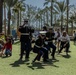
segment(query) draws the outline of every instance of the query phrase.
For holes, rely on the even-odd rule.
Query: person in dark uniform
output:
[[[52,55],[51,53],[52,59],[55,59],[55,55],[56,47],[53,42],[55,33],[54,34],[53,28],[49,28],[49,30],[46,34],[46,42],[48,42],[47,48],[49,51],[51,47],[52,49]]]
[[[45,26],[44,25],[42,30],[44,31],[47,31],[47,27]]]
[[[48,52],[46,48],[44,46],[44,35],[41,35],[46,32],[42,32],[44,33],[41,33],[35,43],[33,51],[35,53],[37,53],[37,55],[34,59],[33,62],[37,61],[36,60],[40,61],[41,56],[43,55],[43,61],[46,62],[48,61],[47,58],[48,60],[47,56],[48,58]]]
[[[24,23],[23,25],[19,27],[19,31],[21,34],[20,38],[21,46],[20,59],[24,58],[23,57],[24,51],[26,52],[25,55],[26,53],[25,58],[27,58],[28,60],[30,52],[31,48],[31,34],[35,31],[32,29],[31,28],[28,24],[28,20],[26,19],[25,18]]]

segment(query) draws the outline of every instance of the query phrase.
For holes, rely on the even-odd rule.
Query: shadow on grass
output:
[[[20,64],[25,64],[25,62],[28,62],[30,60],[24,60],[24,61],[20,59],[18,60],[11,64],[9,64],[13,66],[11,67],[20,67]],[[30,64],[28,63],[26,64],[28,65]]]
[[[69,55],[63,55],[61,56],[68,59],[72,57]]]
[[[39,69],[45,69],[44,66],[52,66],[58,68],[60,67],[56,65],[54,65],[55,62],[59,62],[59,60],[55,59],[56,60],[49,59],[49,62],[44,62],[40,63],[42,62],[37,62],[31,63],[32,65],[27,67],[31,68],[32,70]]]
[[[36,63],[31,63],[32,65],[27,67],[31,68],[32,70],[39,69],[46,69],[42,66],[46,66],[42,63],[40,62],[34,62]]]
[[[59,62],[59,60],[55,59],[49,59],[48,65],[58,68],[60,67],[56,65],[53,63]]]

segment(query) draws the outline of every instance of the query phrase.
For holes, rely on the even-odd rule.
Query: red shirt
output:
[[[12,44],[10,43],[6,43],[3,48],[3,50],[6,49],[8,49],[12,51]]]

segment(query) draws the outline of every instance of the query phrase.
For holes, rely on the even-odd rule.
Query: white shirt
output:
[[[54,38],[57,38],[58,34],[56,30],[54,33],[55,33]],[[60,34],[61,37],[61,32],[59,32]],[[58,38],[59,38],[59,37],[58,36]]]
[[[73,33],[73,37],[76,37],[76,33]]]
[[[70,39],[69,35],[64,36],[66,37],[62,36],[57,39],[61,41],[63,42],[67,42],[66,41],[70,42]]]

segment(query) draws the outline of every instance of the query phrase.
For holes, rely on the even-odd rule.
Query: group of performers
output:
[[[49,57],[48,53],[49,53],[50,50],[51,52],[52,59],[55,59],[55,55],[57,47],[58,45],[58,54],[61,53],[62,49],[65,48],[66,50],[65,49],[67,56],[68,54],[68,53],[70,45],[70,40],[69,35],[65,32],[67,31],[63,31],[62,34],[59,29],[58,29],[54,31],[55,30],[51,27],[47,28],[45,25],[41,31],[40,30],[37,38],[38,39],[33,40],[36,42],[34,42],[35,44],[33,48],[32,48],[34,53],[38,54],[37,55],[34,59],[33,62],[37,61],[36,60],[40,61],[41,55],[43,57],[43,61],[46,62],[48,61]],[[25,52],[26,52],[25,55],[25,59],[28,59],[29,57],[30,51],[31,51],[32,33],[34,33],[34,31],[28,24],[28,20],[25,20],[23,25],[19,27],[19,31],[21,34],[20,38],[21,46],[20,59],[22,60],[24,53]]]
[[[57,29],[57,31],[54,31],[53,28],[50,28],[47,31],[44,30],[44,31],[40,31],[40,33],[38,39],[36,40],[35,45],[33,50],[33,52],[37,53],[37,55],[33,61],[34,63],[36,60],[40,60],[41,56],[43,56],[43,60],[44,62],[47,62],[49,58],[49,55],[48,54],[51,48],[52,51],[51,52],[52,59],[55,59],[55,53],[56,53],[56,50],[58,46],[58,54],[61,53],[62,49],[65,48],[65,51],[66,51],[66,55],[68,55],[68,52],[69,52],[69,47],[70,47],[70,39],[67,33],[66,33],[66,31],[63,31],[62,33],[59,31],[59,29]],[[57,47],[56,46],[57,46]]]

